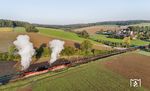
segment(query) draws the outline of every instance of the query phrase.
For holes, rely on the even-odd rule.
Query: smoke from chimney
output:
[[[64,49],[64,43],[66,42],[59,40],[53,40],[49,42],[49,45],[52,50],[50,62],[49,63],[51,64],[55,62],[59,56],[60,52]]]
[[[29,36],[25,35],[20,35],[18,36],[16,41],[14,41],[14,45],[16,46],[19,51],[18,53],[21,57],[21,60],[22,70],[26,70],[30,65],[30,63],[32,60],[32,56],[34,55],[35,51],[33,47],[33,45],[30,41],[30,40]]]

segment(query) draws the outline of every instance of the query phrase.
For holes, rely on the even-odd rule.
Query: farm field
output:
[[[16,27],[12,29],[16,32],[25,32],[25,28],[23,27]]]
[[[112,62],[112,58],[113,60],[119,57],[125,56],[131,54],[123,54],[121,55],[115,56],[108,58],[103,59],[78,66],[71,68],[65,70],[60,72],[55,73],[47,73],[42,75],[36,76],[23,80],[17,81],[19,82],[9,83],[8,85],[2,86],[0,88],[2,91],[27,91],[25,90],[34,91],[113,91],[149,91],[142,87],[140,88],[133,88],[129,87],[129,79],[124,77],[117,73],[112,71],[105,67],[104,63],[107,62]],[[9,88],[4,90],[1,89],[7,88]]]
[[[118,57],[109,61],[106,61],[102,63],[106,66],[104,67],[108,68],[109,70],[113,70],[112,71],[117,73],[123,76],[128,79],[142,79],[142,86],[146,87],[146,88],[150,89],[150,77],[149,79],[150,75],[150,56],[148,56],[142,55],[137,52],[138,53],[131,53],[127,55],[127,54],[122,56],[118,56]]]
[[[22,34],[26,34],[30,36],[31,37],[31,41],[32,41],[35,47],[39,47],[40,46],[44,43],[48,44],[50,40],[55,39],[60,39],[65,41],[67,46],[71,46],[75,47],[75,43],[79,43],[84,40],[86,39],[82,38],[81,38],[76,35],[76,34],[68,32],[60,31],[62,30],[49,29],[45,30],[39,29],[40,31],[40,33],[26,33],[24,28],[20,27],[16,27],[13,32],[0,32],[0,52],[6,52],[8,48],[12,45],[13,45],[13,41],[15,40],[18,35]],[[102,44],[97,43],[97,45],[92,46],[97,49],[104,50],[111,50],[111,48],[103,46]]]
[[[97,26],[94,26],[82,28],[72,30],[76,32],[77,32],[85,30],[86,31],[90,34],[94,34],[98,31],[105,30],[113,30],[113,31],[121,29],[116,25],[101,25]]]
[[[0,32],[9,32],[13,31],[13,28],[7,27],[0,27]]]
[[[0,32],[13,32],[11,31],[20,32],[25,32],[25,28],[21,27],[17,27],[13,28],[9,27],[1,27],[0,30]]]
[[[150,56],[150,52],[142,51],[138,51],[138,53],[143,55]]]
[[[91,35],[91,38],[96,39],[98,39],[112,42],[117,42],[122,43],[124,41],[122,39],[108,38],[104,35],[96,34],[95,35]],[[142,45],[148,45],[150,42],[148,42],[140,40],[133,40],[132,39],[131,44],[139,46]]]
[[[59,29],[45,28],[38,27],[39,31],[39,33],[47,36],[50,36],[58,38],[66,39],[70,40],[81,41],[85,39],[83,38],[78,37],[75,33],[67,32],[64,31]]]
[[[1,43],[0,47],[0,51],[8,51],[6,50],[10,47],[9,46],[13,45],[13,41],[15,40],[18,35],[22,34],[26,34],[30,36],[31,37],[31,41],[32,41],[35,47],[39,47],[44,43],[48,44],[50,40],[54,39],[55,38],[45,36],[40,34],[32,33],[25,33],[11,32],[1,32],[0,35],[0,43]],[[70,41],[66,41],[66,45],[73,46],[74,46],[74,42]]]
[[[130,26],[150,26],[150,23],[142,23],[138,24],[134,24]]]
[[[39,28],[38,26],[39,32],[39,33],[47,36],[51,36],[57,38],[70,40],[75,41],[82,42],[84,40],[86,39],[80,37],[76,34],[71,32],[66,32],[60,29],[44,28],[39,27],[41,28]],[[99,43],[92,41],[93,42],[99,44]]]
[[[70,32],[66,32],[62,30],[58,29],[46,28],[37,27],[39,30],[39,34],[41,34],[45,36],[56,38],[64,40],[67,40],[80,43],[86,39],[84,38],[82,38],[77,35],[77,34]],[[94,45],[93,47],[97,49],[110,50],[112,50],[112,48],[99,43],[94,41],[90,40]]]

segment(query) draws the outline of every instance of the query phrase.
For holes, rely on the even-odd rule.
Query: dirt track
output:
[[[142,81],[142,85],[145,86],[145,87],[150,89],[150,58],[149,56],[145,56],[140,54],[135,53],[131,53],[129,54],[125,54],[125,55],[113,58],[112,60],[103,62],[104,65],[109,69],[117,73],[118,73],[123,76],[129,79],[141,79]]]

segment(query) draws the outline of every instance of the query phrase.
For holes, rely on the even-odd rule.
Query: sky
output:
[[[48,24],[62,24],[60,25],[69,24],[84,23],[88,23],[106,21],[126,20],[150,20],[150,0],[0,0],[0,19],[6,19],[15,20],[26,21],[31,23]]]

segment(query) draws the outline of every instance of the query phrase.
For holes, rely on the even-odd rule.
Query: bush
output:
[[[47,57],[49,57],[51,53],[51,51],[48,47],[44,47],[46,48],[43,48],[43,52],[42,56]]]
[[[76,53],[75,48],[68,46],[67,45],[61,53],[62,55],[67,56],[74,55]]]
[[[37,30],[34,26],[30,25],[26,25],[25,28],[26,32],[38,32],[38,28]]]
[[[88,38],[89,38],[89,35],[85,30],[76,34],[80,35],[79,36],[79,37]]]
[[[89,54],[87,53],[91,52],[92,47],[92,43],[88,40],[84,40],[81,44],[80,49],[86,53],[84,54]]]

